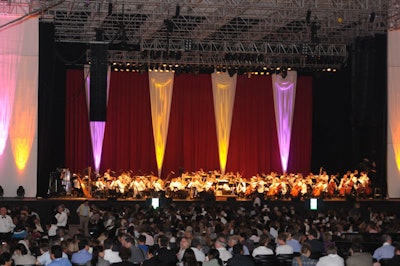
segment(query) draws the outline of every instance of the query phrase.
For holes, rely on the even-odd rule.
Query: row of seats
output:
[[[254,258],[255,266],[291,266],[293,258],[301,255],[298,253],[294,253],[296,254],[290,254],[270,255],[259,255]]]

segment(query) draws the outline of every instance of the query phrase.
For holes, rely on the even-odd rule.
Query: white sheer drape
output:
[[[225,174],[230,137],[231,125],[236,89],[237,77],[236,73],[233,77],[230,77],[228,73],[215,73],[215,71],[212,75],[212,80],[213,94],[215,117],[217,134],[220,165],[221,174]]]
[[[273,89],[274,101],[276,124],[282,167],[282,171],[286,172],[290,150],[290,146],[292,126],[295,102],[296,92],[297,72],[293,71],[288,71],[286,77],[284,78],[280,75],[272,74]]]
[[[155,147],[156,158],[158,170],[158,176],[161,177],[162,168],[165,151],[169,123],[170,111],[172,99],[173,86],[174,80],[174,73],[170,72],[157,72],[153,71],[149,73],[149,81],[150,93],[151,109],[153,132]]]
[[[36,196],[37,179],[37,126],[38,92],[38,17],[30,17],[25,20],[10,25],[4,28],[0,29],[0,147],[1,151],[0,160],[0,183],[4,189],[4,197],[10,197],[15,196],[18,186],[22,185],[25,189],[25,196],[30,197]],[[0,25],[3,25],[19,17],[17,16],[0,15]],[[8,146],[7,139],[10,141]]]
[[[90,129],[92,145],[92,150],[96,173],[99,173],[100,165],[101,161],[102,151],[106,121],[89,121],[90,125]],[[85,64],[84,70],[85,86],[88,114],[90,114],[90,66]],[[108,103],[109,88],[111,69],[109,66],[107,73],[107,95],[106,106]]]
[[[389,198],[400,198],[400,84],[400,52],[398,47],[400,42],[400,30],[395,31],[388,31],[388,132],[387,155],[387,172],[388,194]]]

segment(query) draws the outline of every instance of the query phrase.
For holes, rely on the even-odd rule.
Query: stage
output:
[[[298,199],[294,200],[289,199],[279,200],[265,200],[261,205],[267,205],[269,209],[287,207],[293,206],[297,213],[301,214],[319,211],[326,212],[329,210],[334,210],[338,212],[347,211],[353,207],[355,202],[359,202],[361,206],[370,208],[375,212],[385,212],[394,213],[398,218],[400,215],[400,209],[399,207],[400,199],[348,199],[337,198],[333,199],[318,199],[317,211],[310,210],[310,203],[309,199],[302,200]],[[2,205],[12,209],[26,206],[40,215],[42,221],[45,222],[54,211],[59,204],[63,204],[71,211],[70,223],[74,224],[78,223],[78,218],[75,211],[78,207],[86,198],[72,197],[30,198],[22,198],[10,197],[2,199]],[[248,210],[252,208],[253,202],[249,199],[226,196],[216,196],[215,199],[183,199],[159,198],[160,208],[168,208],[171,206],[178,208],[186,208],[192,205],[199,206],[212,206],[229,207],[233,208],[242,207]],[[151,205],[151,198],[141,199],[135,199],[131,198],[125,199],[107,198],[109,199],[89,198],[90,203],[103,210],[121,209],[125,207],[132,207],[137,205],[147,210]]]

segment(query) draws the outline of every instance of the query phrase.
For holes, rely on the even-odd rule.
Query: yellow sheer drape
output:
[[[170,72],[157,72],[153,71],[149,73],[149,81],[150,93],[151,109],[153,132],[155,147],[156,158],[158,170],[158,176],[161,177],[162,168],[165,151],[167,137],[172,97],[174,77],[174,73]]]
[[[228,73],[212,73],[212,80],[213,94],[215,117],[217,134],[220,165],[221,174],[225,174],[228,153],[233,109],[235,97],[237,79],[237,75],[230,77]]]

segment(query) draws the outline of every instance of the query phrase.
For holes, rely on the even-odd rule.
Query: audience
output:
[[[138,205],[119,207],[91,208],[95,213],[95,226],[98,234],[90,234],[88,238],[79,230],[74,236],[68,230],[68,225],[59,227],[54,223],[56,235],[49,235],[53,230],[50,226],[38,233],[37,228],[38,214],[30,211],[22,214],[23,208],[17,207],[6,212],[15,224],[28,234],[23,239],[11,238],[2,242],[0,246],[0,264],[10,266],[8,254],[12,254],[15,265],[32,264],[49,266],[69,266],[73,263],[90,266],[132,266],[136,265],[151,266],[155,265],[165,266],[188,265],[221,266],[254,265],[254,257],[264,255],[277,256],[281,254],[294,254],[292,265],[312,266],[317,265],[344,265],[345,259],[347,266],[358,265],[372,265],[372,253],[376,264],[384,259],[391,260],[390,265],[399,265],[400,251],[392,245],[392,237],[398,237],[396,232],[400,232],[400,224],[395,215],[383,211],[375,212],[369,208],[369,215],[356,215],[356,211],[338,210],[299,213],[293,208],[262,205],[247,209],[239,203],[225,206],[215,205],[205,205],[201,201],[179,208],[174,203],[158,209],[145,209]],[[371,221],[380,228],[378,233],[368,233]],[[375,240],[384,233],[383,245],[379,247]],[[352,234],[365,238],[353,242]],[[361,245],[368,241],[368,250],[364,250]],[[57,209],[65,214],[66,205]]]

